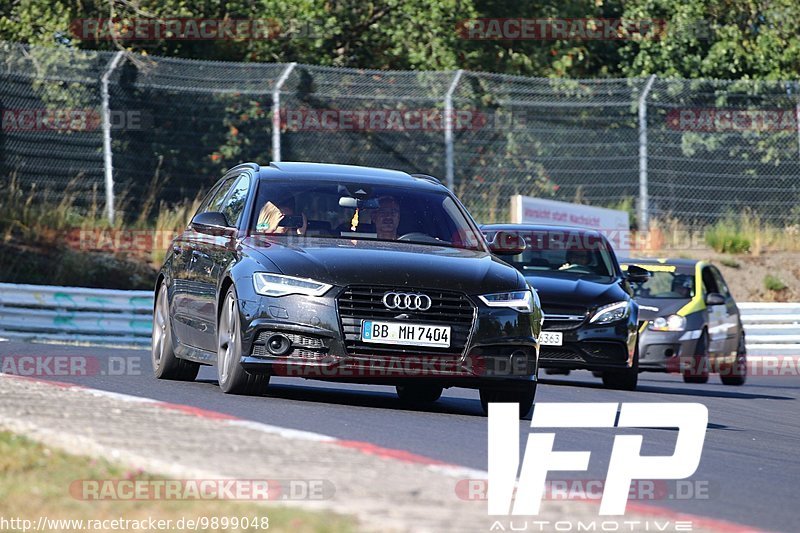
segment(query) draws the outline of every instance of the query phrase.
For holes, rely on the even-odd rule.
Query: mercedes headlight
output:
[[[629,302],[625,301],[622,301],[606,305],[597,309],[590,319],[589,323],[601,324],[605,324],[619,321],[628,317],[630,310]]]
[[[649,324],[648,328],[655,331],[684,331],[686,327],[686,318],[675,314],[664,317],[658,317]]]
[[[483,295],[478,296],[481,301],[490,307],[496,307],[511,308],[521,312],[532,312],[534,307],[534,298],[531,290],[516,291]]]
[[[253,277],[254,288],[257,293],[265,296],[278,297],[295,294],[311,296],[322,296],[333,286],[331,285],[308,279],[269,273],[255,273]]]

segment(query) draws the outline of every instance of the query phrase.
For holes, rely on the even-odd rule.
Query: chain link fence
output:
[[[58,194],[70,189],[81,202],[102,201],[106,186],[103,137],[108,133],[116,203],[127,213],[135,212],[149,196],[176,202],[207,189],[225,169],[243,161],[269,162],[275,153],[283,160],[331,162],[385,167],[452,178],[452,187],[481,223],[508,220],[510,195],[520,194],[622,209],[649,218],[678,218],[682,223],[705,225],[746,211],[765,222],[782,225],[800,223],[800,174],[799,85],[795,82],[658,79],[544,79],[469,72],[391,72],[298,65],[215,62],[153,57],[125,57],[111,70],[114,53],[0,43],[0,111],[4,120],[0,138],[0,163],[5,179]],[[108,82],[107,111],[102,100],[104,75]],[[274,146],[273,125],[281,128]]]

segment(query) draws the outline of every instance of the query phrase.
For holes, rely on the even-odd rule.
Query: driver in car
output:
[[[672,292],[678,294],[682,298],[692,298],[692,279],[690,276],[680,275],[676,275],[672,282]]]
[[[372,218],[376,228],[377,238],[383,240],[396,240],[398,236],[397,231],[400,220],[400,205],[394,197],[390,196],[384,196],[379,199],[379,206],[373,213]]]
[[[575,267],[582,267],[587,270],[593,270],[592,255],[589,250],[583,249],[571,249],[567,251],[565,263],[559,267],[559,270],[566,270]]]

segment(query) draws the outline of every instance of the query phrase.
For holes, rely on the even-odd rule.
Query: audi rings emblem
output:
[[[401,293],[389,292],[384,294],[382,301],[385,307],[389,309],[408,310],[425,311],[431,308],[432,304],[431,298],[424,294]]]

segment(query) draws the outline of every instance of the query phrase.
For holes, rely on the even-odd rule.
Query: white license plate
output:
[[[541,332],[540,337],[540,345],[545,346],[562,346],[562,332]]]
[[[419,324],[413,324],[393,322],[369,321],[363,321],[361,331],[362,341],[368,343],[391,344],[419,346],[450,347],[451,328],[447,326],[438,326]]]

